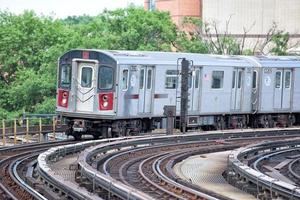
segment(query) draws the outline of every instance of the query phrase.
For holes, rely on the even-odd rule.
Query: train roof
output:
[[[185,58],[192,61],[195,66],[209,65],[212,66],[224,66],[249,67],[278,67],[283,68],[300,67],[300,57],[296,56],[243,56],[221,55],[206,54],[188,53],[168,52],[146,51],[135,51],[113,50],[90,50],[92,51],[96,51],[107,55],[114,59],[119,64],[129,64],[162,65],[176,65],[179,58]]]
[[[115,51],[110,50],[106,51],[99,51],[106,54],[110,56],[116,60],[120,64],[133,64],[168,65],[177,65],[178,59],[182,58],[186,58],[188,60],[192,60],[194,65],[198,66],[199,65],[209,65],[216,66],[220,65],[225,66],[242,66],[251,67],[254,65],[251,62],[238,56],[229,56],[217,55],[207,54],[185,53],[172,52],[138,51]]]
[[[300,57],[294,56],[259,56],[255,57],[262,67],[278,67],[283,68],[300,67]]]

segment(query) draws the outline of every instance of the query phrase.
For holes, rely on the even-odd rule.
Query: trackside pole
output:
[[[29,120],[30,119],[26,118],[26,143],[29,143]]]
[[[14,119],[14,145],[18,144],[17,143],[17,121],[18,120]]]
[[[39,118],[39,140],[38,140],[40,144],[41,140],[42,128],[42,120],[43,119]]]
[[[56,141],[56,119],[54,116],[52,122],[53,120],[53,131],[54,141]]]
[[[180,120],[180,126],[182,130],[182,134],[186,132],[187,122],[188,104],[188,87],[189,69],[190,61],[183,58],[181,64],[181,101]]]
[[[4,147],[6,145],[5,132],[5,121],[3,118],[2,123],[2,141]]]

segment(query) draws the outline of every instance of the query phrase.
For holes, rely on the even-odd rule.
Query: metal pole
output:
[[[53,117],[53,131],[54,141],[56,141],[56,119],[57,118]]]
[[[30,119],[26,118],[26,143],[29,143],[29,120]]]
[[[189,68],[190,62],[184,58],[183,57],[181,64],[181,101],[180,120],[182,132],[184,133],[186,132],[187,122],[188,103],[188,84],[189,72]]]
[[[3,136],[2,141],[4,147],[6,145],[5,134],[5,121],[3,118],[2,123],[2,135],[3,133],[2,138]]]
[[[14,143],[16,146],[17,142],[17,134],[16,136],[17,130],[17,122],[15,118],[14,121]]]
[[[42,120],[43,119],[39,118],[39,140],[37,141],[41,142],[42,126]]]

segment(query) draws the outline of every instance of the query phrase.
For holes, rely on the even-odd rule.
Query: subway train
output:
[[[105,137],[113,137],[150,131],[156,128],[165,128],[166,120],[164,113],[164,106],[171,105],[176,107],[176,114],[175,121],[178,122],[180,110],[181,67],[179,59],[184,58],[190,61],[188,84],[188,95],[187,128],[192,129],[228,129],[254,127],[273,127],[277,126],[286,127],[296,124],[300,119],[300,58],[295,56],[245,56],[209,55],[190,53],[164,52],[129,51],[85,49],[75,49],[67,52],[60,57],[58,63],[57,100],[57,113],[68,122],[67,134],[79,140],[83,134],[93,135],[94,138]],[[179,122],[174,124],[179,127]]]

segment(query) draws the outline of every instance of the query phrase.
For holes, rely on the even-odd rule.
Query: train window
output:
[[[90,88],[92,86],[92,82],[93,70],[91,67],[82,67],[81,74],[81,86],[86,88]]]
[[[253,71],[253,76],[252,83],[252,87],[253,89],[257,88],[257,71]]]
[[[128,78],[129,72],[128,74],[128,69],[124,69],[123,71],[122,80],[122,90],[127,90],[128,88]]]
[[[242,78],[243,72],[241,71],[239,71],[238,76],[238,88],[241,88],[242,86]]]
[[[102,66],[99,68],[98,81],[98,85],[99,89],[103,89],[107,90],[108,89],[112,89],[113,85],[113,69],[110,67]]]
[[[275,75],[275,88],[281,88],[281,81],[282,83],[281,78],[281,72],[279,71],[277,71]]]
[[[60,86],[63,87],[70,87],[71,81],[71,65],[62,65],[61,68]]]
[[[151,89],[152,83],[152,70],[150,69],[148,69],[147,82],[147,89]]]
[[[291,72],[290,71],[286,71],[285,74],[285,88],[290,88],[291,82]]]
[[[144,88],[144,76],[145,70],[143,69],[141,69],[140,74],[140,79],[139,88],[142,89]]]
[[[168,70],[166,71],[166,75],[165,88],[168,89],[173,89],[177,88],[178,80],[178,71],[176,70]]]
[[[214,89],[218,89],[223,88],[223,87],[224,71],[213,71],[212,74],[212,86],[210,86]]]
[[[233,71],[232,85],[232,88],[235,88],[236,76],[236,71]]]
[[[199,85],[200,71],[198,70],[196,70],[195,83],[195,88],[198,88],[199,86]]]

